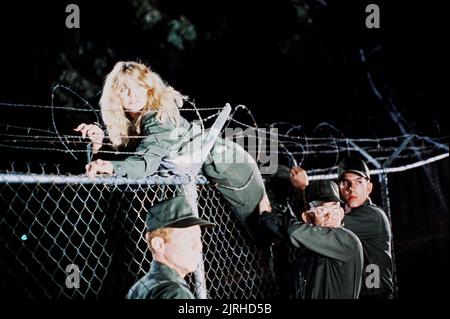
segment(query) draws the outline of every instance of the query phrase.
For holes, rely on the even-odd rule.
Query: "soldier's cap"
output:
[[[319,206],[326,202],[337,202],[344,203],[340,198],[338,185],[334,182],[329,180],[314,180],[316,181],[311,181],[305,189],[305,201],[309,209]]]
[[[338,168],[338,180],[340,181],[345,173],[354,173],[363,177],[369,180],[370,180],[370,172],[368,167],[365,162],[360,159],[356,157],[347,157],[340,162]]]
[[[161,228],[169,227],[176,228],[185,228],[197,225],[202,226],[215,226],[215,224],[203,219],[196,217],[193,212],[192,208],[187,199],[186,196],[180,196],[159,202],[150,208],[146,218],[146,231],[152,231]]]

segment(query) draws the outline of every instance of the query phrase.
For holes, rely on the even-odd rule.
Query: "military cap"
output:
[[[339,196],[339,190],[338,186],[335,182],[328,180],[314,180],[316,181],[311,181],[305,189],[305,201],[309,209],[319,206],[326,202],[338,202],[343,203]]]
[[[195,225],[204,226],[214,226],[215,224],[203,219],[201,219],[195,216],[186,196],[180,196],[159,202],[150,208],[146,218],[146,227],[147,231],[152,231],[161,228],[169,227],[178,228],[187,228]]]
[[[365,162],[360,159],[356,157],[349,157],[344,159],[339,163],[338,170],[338,180],[341,180],[344,174],[347,173],[354,173],[359,175],[369,180],[370,180],[370,172]]]

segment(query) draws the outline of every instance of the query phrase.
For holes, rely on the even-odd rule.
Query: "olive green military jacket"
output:
[[[239,219],[245,225],[247,218],[255,209],[265,193],[264,184],[256,162],[241,146],[229,140],[218,138],[202,168],[203,174],[207,176],[212,183],[216,185],[219,190],[231,206]],[[116,175],[134,178],[143,178],[154,174],[159,168],[163,158],[172,159],[191,154],[201,147],[202,136],[200,126],[194,123],[190,123],[181,117],[178,127],[171,123],[164,124],[158,121],[155,113],[150,112],[145,115],[142,124],[142,133],[145,137],[139,144],[135,150],[137,154],[120,161],[111,161]]]
[[[369,198],[363,205],[348,212],[345,216],[343,220],[345,227],[355,233],[361,241],[363,249],[364,259],[363,284],[361,292],[361,298],[372,297],[377,297],[387,299],[393,298],[394,291],[393,286],[393,263],[391,251],[391,243],[392,235],[389,221],[383,210],[379,207],[371,203]],[[379,275],[379,284],[377,288],[374,276]],[[365,285],[367,278],[369,285]],[[377,269],[372,268],[377,266]],[[371,276],[371,278],[366,277]]]
[[[194,295],[192,294],[186,281],[173,269],[157,261],[152,261],[150,272],[133,285],[126,297],[128,299],[195,299]]]
[[[288,227],[288,232],[291,243],[297,247],[304,247],[322,256],[318,260],[312,292],[311,298],[317,299],[357,299],[360,292],[363,260],[362,247],[360,242],[356,235],[347,229],[343,228],[333,228],[312,226],[301,222],[294,222]]]
[[[308,224],[292,219],[287,222],[278,214],[274,213],[264,213],[261,217],[261,221],[271,232],[279,237],[290,241],[295,247],[305,249],[318,255],[312,266],[314,274],[308,279],[314,282],[306,282],[308,294],[304,298],[321,299],[355,299],[359,297],[361,285],[363,258],[361,243],[357,236],[347,229],[343,227],[337,228],[319,227]]]
[[[171,123],[163,124],[158,121],[156,117],[156,112],[149,112],[144,117],[142,121],[141,135],[145,137],[140,142],[134,152],[137,154],[126,157],[126,159],[117,161],[111,161],[116,175],[132,178],[143,178],[154,174],[159,168],[162,158],[167,157],[172,157],[176,155],[182,144],[188,142],[189,138],[193,138],[192,133],[192,126],[182,117],[178,127]]]

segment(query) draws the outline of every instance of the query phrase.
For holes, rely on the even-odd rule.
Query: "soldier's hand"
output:
[[[291,176],[291,183],[292,183],[294,187],[299,189],[304,190],[308,184],[309,183],[307,174],[305,170],[300,167],[295,167],[290,170]]]

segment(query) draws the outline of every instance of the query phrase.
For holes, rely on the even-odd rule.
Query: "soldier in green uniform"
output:
[[[179,196],[154,205],[147,214],[146,225],[146,241],[153,258],[149,273],[134,284],[127,294],[127,299],[195,299],[184,278],[189,273],[193,272],[197,267],[201,259],[201,253],[202,247],[200,226],[213,226],[214,224],[194,216],[192,209],[185,196]]]
[[[199,124],[189,122],[180,115],[179,110],[185,98],[180,93],[164,83],[158,75],[143,64],[132,62],[118,62],[106,78],[100,103],[102,111],[102,117],[106,125],[109,140],[113,147],[119,150],[127,147],[136,153],[120,160],[109,160],[97,159],[86,165],[86,173],[92,178],[99,174],[111,174],[132,178],[142,178],[156,174],[162,162],[168,162],[195,152],[201,145],[202,134]],[[255,210],[265,194],[264,184],[256,162],[241,146],[229,140],[218,138],[202,168],[203,172],[217,187],[229,204],[243,225],[247,224],[247,219]],[[88,137],[92,141],[93,151],[98,153],[103,146],[104,133],[97,125],[81,123],[75,130],[81,132],[83,137]],[[139,135],[140,139],[132,138]]]
[[[370,180],[370,173],[366,164],[358,158],[354,157],[350,157],[341,161],[339,165],[338,179],[341,196],[345,200],[346,213],[343,221],[346,228],[350,230],[356,234],[362,242],[364,257],[364,262],[363,281],[361,293],[361,298],[392,299],[394,294],[393,283],[393,264],[391,250],[391,243],[392,235],[389,221],[384,211],[379,207],[373,204],[369,196],[372,190],[373,186]]]
[[[360,292],[363,260],[361,244],[357,236],[347,229],[341,224],[344,212],[340,205],[339,190],[337,184],[331,181],[312,181],[305,189],[305,201],[309,210],[302,213],[303,222],[291,219],[286,224],[283,218],[275,212],[271,212],[270,202],[262,201],[260,207],[262,223],[273,233],[280,237],[290,241],[293,245],[308,255],[308,263],[303,264],[306,269],[300,269],[301,274],[308,274],[301,279],[305,281],[303,290],[298,297],[319,299],[340,298],[354,299],[358,297]]]

